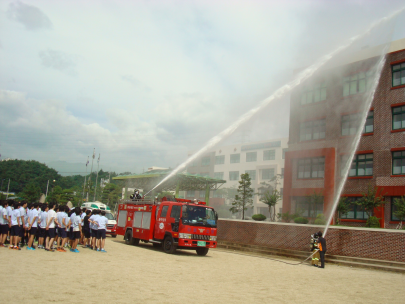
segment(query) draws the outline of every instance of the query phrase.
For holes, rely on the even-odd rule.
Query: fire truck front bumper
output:
[[[202,241],[203,240],[184,239],[178,239],[178,245],[179,247],[190,248],[207,247],[205,248],[216,248],[217,246],[217,241],[206,240]]]

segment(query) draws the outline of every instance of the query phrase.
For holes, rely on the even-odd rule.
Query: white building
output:
[[[227,191],[228,197],[223,197],[224,190],[221,190],[211,193],[211,197],[221,197],[225,198],[225,204],[230,205],[238,187],[241,173],[249,173],[255,193],[258,193],[262,182],[275,186],[275,182],[271,180],[278,174],[280,178],[277,188],[282,194],[283,188],[284,162],[284,152],[288,145],[288,138],[283,138],[266,141],[256,142],[245,144],[235,144],[216,148],[207,153],[188,167],[188,173],[196,174],[226,180],[226,182],[220,189],[231,189]],[[259,196],[255,194],[254,199],[253,210],[246,211],[248,216],[259,213],[269,216],[268,206],[259,201]],[[204,197],[205,193],[197,193],[190,191],[184,194],[188,198],[197,198]],[[276,213],[281,212],[282,200],[276,206]]]

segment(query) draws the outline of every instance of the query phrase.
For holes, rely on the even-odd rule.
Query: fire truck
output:
[[[117,235],[123,235],[125,243],[129,245],[138,245],[140,241],[147,243],[152,243],[154,247],[162,247],[164,252],[172,254],[178,249],[195,250],[199,256],[205,256],[208,252],[209,248],[216,248],[217,244],[217,225],[218,215],[212,207],[207,206],[205,202],[194,202],[190,200],[174,198],[172,202],[163,197],[161,202],[143,199],[123,200],[118,208],[117,231]]]

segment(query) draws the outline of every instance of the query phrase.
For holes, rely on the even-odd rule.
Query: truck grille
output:
[[[208,235],[202,235],[192,234],[192,239],[203,240],[209,240],[210,238],[210,236]]]
[[[107,228],[113,228],[114,226],[114,224],[107,224]]]

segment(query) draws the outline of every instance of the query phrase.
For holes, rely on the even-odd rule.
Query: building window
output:
[[[373,154],[358,154],[356,155],[355,155],[349,171],[349,176],[372,176],[373,174]],[[348,156],[346,156],[346,162],[343,158],[342,164],[346,163]]]
[[[287,150],[288,149],[282,149],[282,159],[285,159],[285,154]]]
[[[219,156],[215,156],[215,164],[217,165],[226,163],[225,162],[225,155],[221,155]]]
[[[398,151],[392,153],[392,174],[395,175],[405,175],[405,151]]]
[[[325,158],[323,157],[320,157],[316,158],[298,159],[298,178],[301,179],[319,178],[323,178],[324,176]]]
[[[240,163],[240,154],[231,154],[230,157],[230,163]]]
[[[224,172],[214,172],[214,178],[217,179],[223,180],[224,174]]]
[[[257,161],[257,152],[247,152],[246,155],[246,162],[253,162]]]
[[[262,169],[262,180],[269,180],[273,178],[275,174],[274,173],[274,168],[269,168],[271,169]]]
[[[210,158],[209,156],[207,157],[203,157],[201,160],[201,166],[209,166],[210,164]]]
[[[194,160],[189,164],[189,167],[196,167],[197,166],[197,162],[198,161]]]
[[[392,129],[395,130],[401,129],[405,129],[405,106],[400,106],[402,107],[393,107],[392,110]]]
[[[305,85],[301,94],[301,104],[303,105],[312,103],[326,100],[326,82],[322,82],[324,83],[320,83],[313,85]]]
[[[303,196],[301,197],[294,197],[293,199],[295,202],[295,212],[300,214],[304,217],[315,217],[319,214],[323,214],[323,201],[321,202],[315,203],[311,203],[310,198],[310,197]]]
[[[189,190],[186,192],[186,196],[189,197],[194,197],[195,195],[195,191],[193,190]]]
[[[300,141],[304,141],[311,140],[321,139],[325,138],[325,120],[320,120],[316,121],[312,121],[306,122],[300,124]]]
[[[239,179],[239,171],[230,171],[229,174],[229,179],[230,181],[234,181]]]
[[[364,210],[364,208],[356,204],[356,201],[360,199],[360,197],[348,197],[348,201],[350,204],[350,208],[348,213],[344,215],[342,213],[341,218],[344,219],[355,219],[366,220],[368,217],[367,213]]]
[[[205,191],[199,191],[199,197],[201,198],[205,198]]]
[[[394,221],[399,221],[400,219],[400,218],[394,215],[394,212],[398,211],[397,210],[397,208],[394,203],[395,201],[395,199],[401,199],[401,197],[397,196],[399,197],[391,197],[391,220]]]
[[[256,178],[256,170],[246,170],[245,173],[248,173],[250,178],[252,179],[250,180],[255,180]]]
[[[209,172],[202,172],[199,174],[203,177],[209,177]]]
[[[341,135],[343,136],[348,135],[352,135],[356,134],[358,128],[361,122],[361,116],[360,112],[355,114],[347,115],[343,115],[342,117],[341,130]],[[373,111],[370,111],[367,117],[367,119],[364,127],[362,131],[363,134],[368,133],[372,133],[373,131],[374,119]]]
[[[275,160],[275,156],[276,152],[275,150],[264,150],[263,153],[263,160]]]
[[[359,93],[362,93],[366,91],[371,86],[372,80],[372,72],[368,71],[370,72],[361,72],[352,76],[344,77],[343,82],[343,96],[347,96]]]
[[[392,85],[393,87],[401,85],[405,85],[405,63],[400,64],[394,65],[392,67]]]

